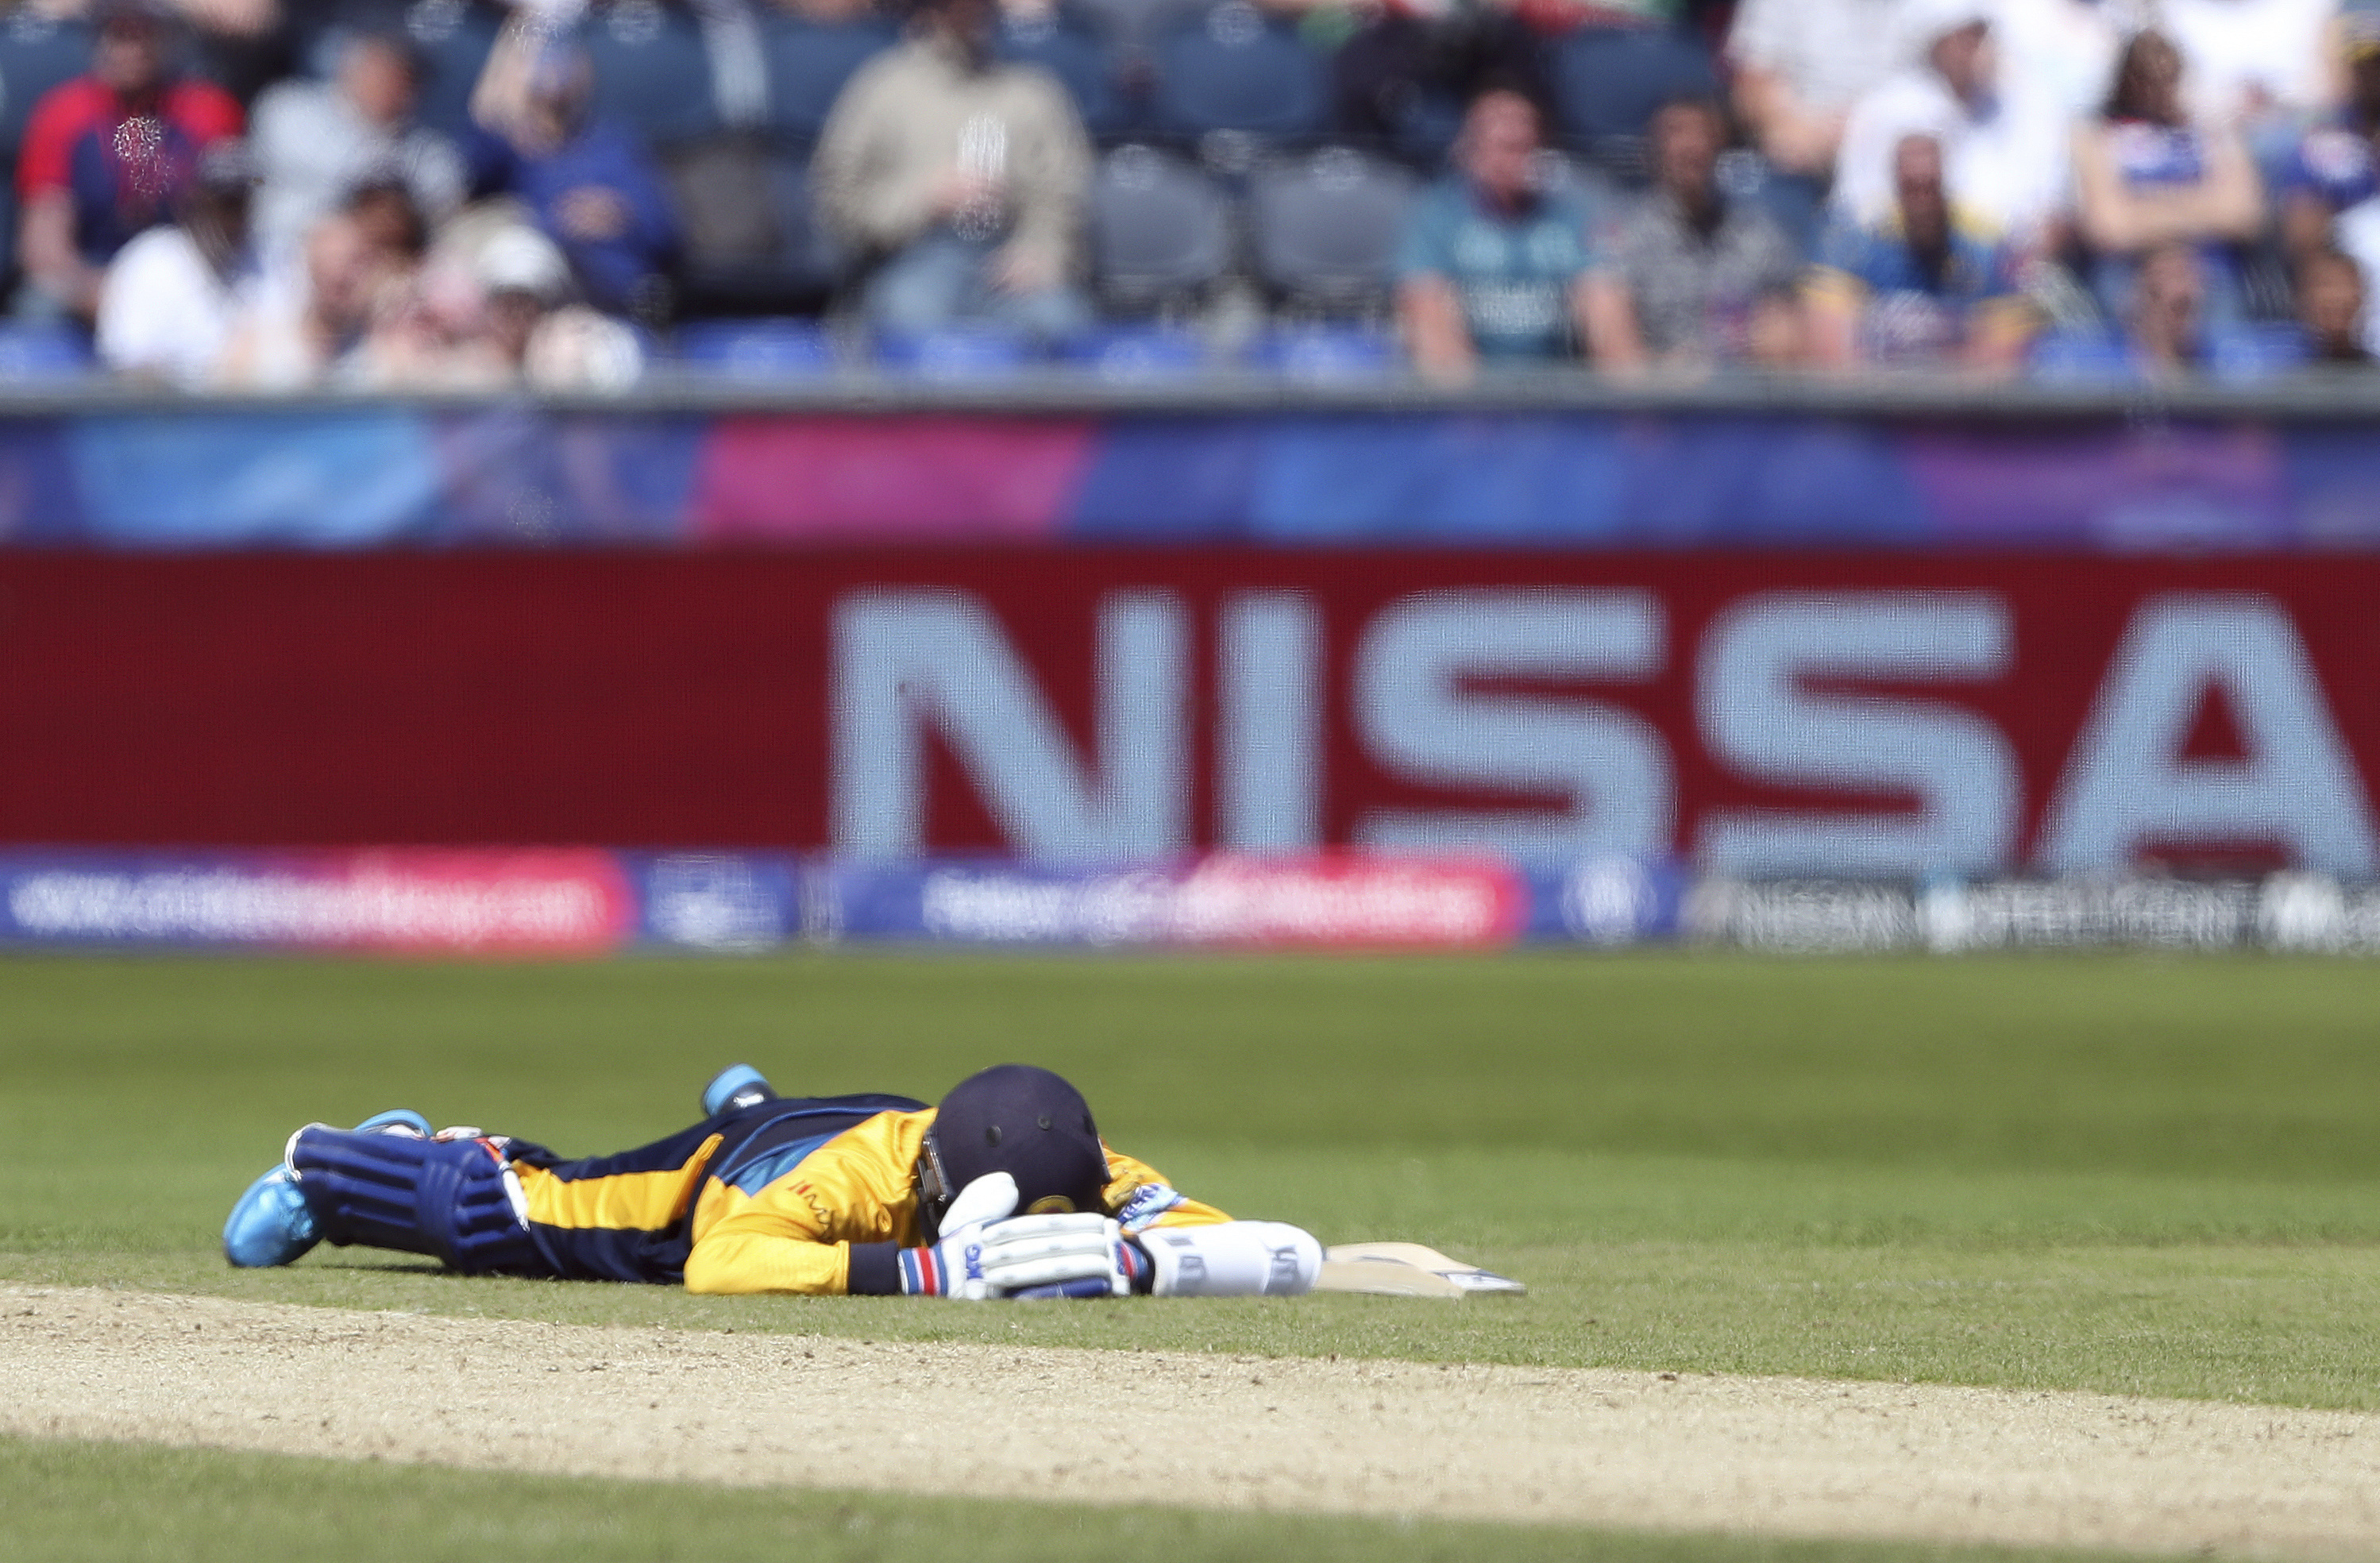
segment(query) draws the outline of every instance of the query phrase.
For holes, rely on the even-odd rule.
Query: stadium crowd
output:
[[[18,0],[0,16],[0,139],[15,173],[0,219],[11,262],[0,375],[108,371],[195,390],[624,388],[658,364],[740,377],[809,376],[852,361],[933,375],[993,373],[1053,359],[1132,377],[1241,367],[1306,378],[1417,373],[1451,382],[1505,366],[1573,363],[1610,376],[1894,368],[2072,381],[2251,380],[2372,361],[2380,326],[2367,304],[2380,260],[2380,0]]]

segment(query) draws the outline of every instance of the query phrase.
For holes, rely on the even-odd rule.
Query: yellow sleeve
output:
[[[1232,1219],[1225,1212],[1179,1194],[1160,1172],[1142,1162],[1102,1144],[1111,1178],[1103,1196],[1109,1214],[1124,1222],[1128,1230],[1140,1230],[1151,1226],[1188,1226],[1220,1224]],[[1131,1218],[1134,1202],[1143,1190],[1162,1191],[1148,1196],[1149,1203],[1165,1206],[1155,1217],[1136,1221]],[[1169,1196],[1173,1203],[1163,1205]]]
[[[705,1184],[693,1221],[695,1239],[685,1267],[685,1284],[691,1292],[712,1294],[774,1292],[841,1294],[848,1290],[852,1243],[917,1242],[913,1176],[918,1145],[934,1115],[888,1112],[864,1121],[814,1151],[791,1171],[750,1195],[714,1180]]]

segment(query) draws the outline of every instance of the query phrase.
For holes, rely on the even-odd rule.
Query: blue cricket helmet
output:
[[[925,1211],[936,1229],[951,1199],[976,1179],[992,1172],[1007,1172],[1018,1186],[1017,1214],[1102,1211],[1108,1175],[1105,1155],[1090,1109],[1079,1091],[1057,1073],[1030,1065],[1004,1064],[982,1071],[959,1084],[941,1101],[921,1160],[918,1180]]]

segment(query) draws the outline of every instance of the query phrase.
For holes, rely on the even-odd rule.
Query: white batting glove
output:
[[[1132,1290],[1123,1237],[1117,1222],[1096,1213],[1028,1216],[996,1222],[983,1230],[979,1266],[984,1278],[996,1295],[1077,1296],[1126,1295]]]
[[[983,1233],[1013,1212],[1019,1193],[1012,1175],[995,1171],[969,1182],[953,1199],[942,1220],[942,1238],[933,1245],[902,1250],[897,1256],[903,1293],[980,1300],[995,1295],[986,1279],[981,1261]]]

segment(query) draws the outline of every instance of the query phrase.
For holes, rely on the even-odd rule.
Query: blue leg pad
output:
[[[358,1243],[432,1256],[463,1272],[540,1273],[546,1268],[506,1190],[504,1161],[480,1140],[442,1142],[315,1127],[303,1131],[292,1145],[290,1164],[299,1175],[298,1187],[323,1238],[339,1244]]]

